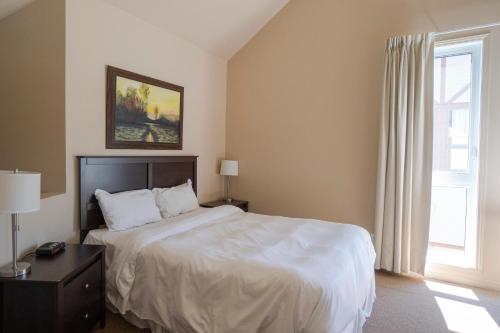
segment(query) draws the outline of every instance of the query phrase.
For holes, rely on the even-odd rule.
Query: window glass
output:
[[[434,93],[435,99],[434,122],[434,159],[433,170],[440,170],[444,171],[453,170],[469,171],[469,149],[471,94],[472,70],[472,54],[466,53],[457,55],[443,56],[436,57],[434,63]]]
[[[435,48],[434,71],[433,154],[432,203],[429,240],[428,262],[467,267],[474,267],[476,263],[477,244],[478,172],[480,110],[482,50],[482,41],[463,43],[448,43]]]

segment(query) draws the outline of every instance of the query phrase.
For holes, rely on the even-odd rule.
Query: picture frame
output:
[[[106,149],[145,149],[182,150],[183,124],[183,107],[184,87],[111,66],[106,67]]]

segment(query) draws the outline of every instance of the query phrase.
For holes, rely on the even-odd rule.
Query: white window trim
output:
[[[453,266],[441,263],[432,263],[428,262],[426,266],[425,276],[438,279],[449,280],[454,282],[470,284],[477,284],[477,276],[485,270],[483,265],[484,239],[484,230],[486,205],[485,201],[486,195],[487,153],[487,135],[489,112],[489,96],[490,78],[488,74],[490,65],[490,44],[489,31],[485,30],[473,34],[469,31],[438,36],[435,43],[436,47],[459,43],[483,41],[482,64],[482,75],[480,83],[481,87],[480,108],[481,108],[479,128],[479,147],[478,168],[477,209],[476,264],[474,268]],[[500,285],[491,286],[491,283],[485,283],[484,287],[500,288]]]

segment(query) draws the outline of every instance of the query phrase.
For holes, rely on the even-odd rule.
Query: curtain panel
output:
[[[379,153],[375,227],[376,269],[383,269],[397,273],[424,273],[429,234],[432,174],[433,95],[434,34],[429,33],[391,38],[387,41],[385,60],[385,72],[383,96]]]

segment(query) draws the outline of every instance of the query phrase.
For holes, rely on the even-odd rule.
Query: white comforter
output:
[[[231,205],[210,209],[200,209],[181,216],[127,231],[113,232],[101,229],[90,232],[84,243],[107,245],[107,300],[122,314],[128,313],[143,320],[153,331],[190,332],[306,332],[359,333],[375,299],[374,262],[375,255],[369,234],[363,229],[357,226],[312,220],[269,216],[246,213]]]

